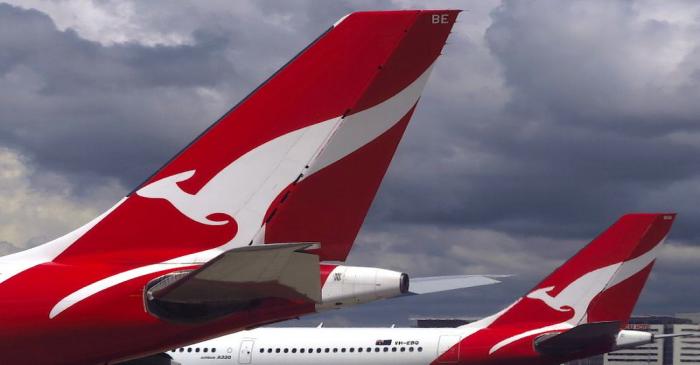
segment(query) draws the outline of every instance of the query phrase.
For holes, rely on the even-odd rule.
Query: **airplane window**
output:
[[[333,352],[336,353],[338,352],[338,349],[337,348],[333,348]]]
[[[273,352],[272,351],[272,348],[268,348],[267,351],[269,353]]]
[[[330,349],[329,348],[325,348],[325,353],[329,353],[330,351]]]
[[[192,352],[192,348],[187,348],[187,352]]]
[[[216,352],[216,348],[212,348],[211,351],[212,353]]]
[[[414,350],[414,348],[413,347],[409,347],[409,352],[413,352]]]
[[[346,352],[346,348],[341,348],[341,352],[344,353]]]
[[[351,353],[355,351],[355,348],[351,347],[349,350]]]
[[[384,352],[388,352],[389,348],[388,347],[384,347],[383,350]]]
[[[305,353],[305,349],[303,348],[302,347],[299,351],[301,352],[299,353]]]
[[[376,346],[374,351],[376,352],[379,352],[381,350],[377,347]]]
[[[363,352],[363,348],[362,347],[358,347],[357,350],[359,352]]]
[[[319,353],[322,351],[321,348],[317,348],[316,352]]]
[[[288,353],[289,351],[288,347],[287,349],[286,347],[284,350],[284,353]]]
[[[398,351],[397,350],[397,348],[396,347],[392,347],[391,351],[394,352]]]
[[[297,351],[296,347],[295,349],[294,347],[291,351],[292,353],[296,353]]]
[[[203,348],[203,352],[206,352],[204,353],[208,352],[208,348]]]
[[[401,352],[405,352],[405,347],[401,347],[400,350]]]
[[[276,348],[275,352],[278,353],[280,353],[281,349],[280,348]]]
[[[312,353],[313,351],[313,350],[311,347],[308,351],[308,353]]]
[[[179,352],[183,352],[184,350],[184,348],[180,348],[179,351]]]
[[[371,352],[371,348],[369,347],[367,347],[366,352]]]
[[[423,348],[422,347],[418,347],[417,350],[418,352],[422,352],[423,350]]]
[[[264,351],[264,348],[260,348],[259,352],[262,353],[264,353],[265,349]]]
[[[196,353],[200,352],[200,349],[199,348],[195,348],[195,352],[198,352]]]

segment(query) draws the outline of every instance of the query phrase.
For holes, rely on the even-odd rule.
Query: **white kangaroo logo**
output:
[[[655,248],[640,256],[634,259],[607,266],[590,272],[578,278],[553,297],[550,293],[554,290],[555,286],[551,286],[537,289],[528,294],[526,297],[532,299],[540,300],[553,309],[560,312],[565,312],[570,310],[574,310],[574,315],[568,322],[576,325],[583,317],[592,300],[600,293],[608,288],[618,284],[636,274],[653,262],[657,255],[657,249],[662,245],[657,245]]]
[[[582,276],[571,283],[555,296],[553,296],[549,293],[556,287],[552,286],[536,289],[525,297],[532,299],[540,300],[553,309],[560,312],[573,311],[573,316],[571,320],[578,322],[579,318],[585,311],[594,297],[604,290],[607,284],[622,263],[618,263],[592,271]]]
[[[236,247],[247,244],[254,236],[264,219],[264,215],[272,202],[300,173],[321,144],[333,125],[334,119],[288,133],[265,143],[251,150],[228,165],[209,180],[200,190],[193,194],[183,191],[178,184],[195,176],[195,170],[181,172],[150,183],[137,191],[138,195],[146,198],[166,200],[184,215],[197,222],[208,225],[226,225],[228,221],[214,220],[210,215],[218,213],[227,215],[235,219],[238,225],[238,233],[227,246]]]

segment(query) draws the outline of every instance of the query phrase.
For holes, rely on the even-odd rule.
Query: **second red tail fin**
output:
[[[529,324],[538,323],[544,326],[562,323],[573,326],[589,322],[616,321],[624,325],[627,321],[654,264],[660,245],[668,233],[675,218],[675,214],[628,214],[621,218],[584,248],[545,279],[526,295],[497,317],[490,326]]]

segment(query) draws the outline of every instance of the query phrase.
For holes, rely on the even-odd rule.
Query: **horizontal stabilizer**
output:
[[[548,335],[543,335],[535,340],[535,347],[538,352],[544,355],[559,357],[564,357],[577,356],[581,354],[592,353],[606,352],[614,346],[617,335],[620,331],[620,322],[616,321],[609,321],[607,322],[596,322],[579,325],[563,333]]]
[[[503,277],[508,275],[495,275],[491,276],[477,275],[455,275],[453,276],[442,276],[411,278],[409,289],[407,295],[416,295],[425,294],[448,291],[466,288],[490,285],[500,283],[495,277]]]
[[[285,244],[250,246],[233,249],[220,255],[194,271],[177,273],[157,279],[148,286],[147,295],[150,312],[162,318],[180,321],[208,319],[253,306],[264,299],[277,298],[299,301],[320,302],[319,257],[302,251],[317,246],[313,243],[290,243]]]

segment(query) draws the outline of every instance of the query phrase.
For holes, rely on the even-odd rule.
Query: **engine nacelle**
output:
[[[344,307],[384,299],[396,297],[408,292],[409,288],[409,278],[407,274],[378,268],[345,266],[341,265],[321,265],[322,290],[321,294],[322,302],[316,305],[318,311]]]
[[[614,350],[624,349],[629,348],[633,348],[639,346],[648,344],[653,343],[655,339],[653,333],[641,331],[629,330],[621,330],[616,337],[616,341],[614,346]]]

